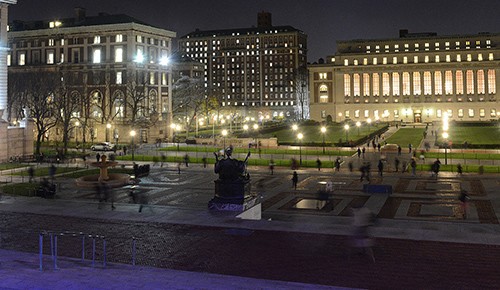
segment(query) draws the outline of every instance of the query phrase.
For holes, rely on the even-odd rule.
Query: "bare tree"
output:
[[[303,65],[296,69],[290,82],[295,92],[297,106],[296,104],[295,109],[295,113],[296,117],[300,120],[309,119],[310,114],[309,113],[309,105],[308,82],[308,73],[307,69],[305,65]]]
[[[45,135],[49,130],[57,125],[57,115],[56,96],[60,82],[60,75],[54,70],[48,70],[43,72],[28,72],[24,71],[11,73],[9,76],[9,87],[11,90],[11,94],[8,94],[13,98],[17,98],[21,101],[17,102],[20,106],[28,108],[36,126],[36,139],[35,154],[39,155],[40,151],[41,143]],[[18,112],[23,109],[22,108],[13,108],[12,112]]]
[[[205,97],[204,85],[202,79],[183,76],[174,84],[173,93],[173,111],[174,115],[183,120],[186,130],[186,138],[188,136],[193,123],[204,107],[204,105],[211,105],[209,99]]]
[[[148,127],[149,125],[145,118],[146,112],[146,103],[148,96],[146,90],[147,90],[145,77],[143,72],[139,72],[138,74],[134,73],[129,77],[131,77],[127,83],[126,94],[126,100],[127,116],[131,125],[134,127]]]

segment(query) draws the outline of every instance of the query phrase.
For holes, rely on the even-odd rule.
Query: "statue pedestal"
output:
[[[215,195],[213,199],[209,201],[208,206],[209,210],[226,211],[245,211],[259,202],[259,200],[256,196],[252,196],[250,191],[251,187],[250,180],[241,179],[235,180],[223,180],[219,179],[215,181]]]

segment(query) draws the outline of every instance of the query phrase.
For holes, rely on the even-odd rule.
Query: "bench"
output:
[[[363,192],[368,193],[385,193],[392,194],[392,185],[373,184],[364,184],[363,187]]]

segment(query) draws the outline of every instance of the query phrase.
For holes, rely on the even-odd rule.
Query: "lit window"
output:
[[[436,71],[434,75],[435,89],[435,95],[442,95],[442,75],[440,71]]]
[[[399,73],[395,72],[392,75],[393,94],[395,96],[399,96],[400,94],[400,80]]]
[[[453,92],[453,76],[452,71],[446,71],[445,74],[445,94],[448,95],[452,94]]]
[[[480,94],[484,94],[485,92],[485,85],[484,70],[478,70],[477,73],[477,93]]]
[[[64,53],[61,53],[60,56],[60,60],[59,61],[60,63],[64,63]]]
[[[463,79],[463,75],[462,71],[456,71],[455,75],[456,81],[456,94],[459,95],[464,93]]]
[[[369,96],[370,94],[370,75],[368,73],[364,73],[363,76],[363,95],[365,96]]]
[[[383,63],[384,65],[387,64],[387,57],[383,57]]]
[[[488,58],[488,60],[493,61],[494,59],[493,53],[489,53]]]
[[[355,118],[359,118],[360,116],[360,110],[355,110],[354,115]]]
[[[24,52],[23,52],[19,54],[18,57],[18,65],[22,66],[26,64],[26,56]]]
[[[348,74],[344,74],[344,95],[347,96],[351,96],[351,92],[350,75]]]
[[[459,62],[461,62],[461,56],[459,53],[456,57],[456,61]]]
[[[10,66],[11,64],[11,56],[9,53],[7,56],[7,66]]]
[[[373,81],[373,95],[375,96],[379,96],[380,92],[378,91],[380,90],[379,83],[379,75],[378,73],[374,73],[372,77]]]
[[[368,64],[368,60],[369,59],[365,58],[363,60],[363,65],[367,65]]]
[[[485,109],[479,109],[479,114],[480,118],[484,118],[485,116]]]
[[[94,36],[94,42],[92,43],[96,44],[99,44],[101,41],[100,36]]]
[[[360,75],[358,74],[354,74],[353,77],[353,95],[356,96],[360,96]]]
[[[99,49],[94,49],[93,54],[93,63],[100,63],[101,61],[101,50]]]
[[[54,46],[54,39],[49,39],[48,42],[48,46]]]
[[[467,94],[474,94],[474,75],[472,70],[467,70],[466,73],[466,84]]]
[[[467,54],[467,61],[470,61],[468,62],[472,61],[472,55],[471,54]]]
[[[410,95],[410,74],[407,72],[403,72],[402,79],[403,95],[406,96]]]
[[[488,93],[491,94],[496,94],[496,81],[495,70],[491,69],[489,70],[488,71]]]
[[[328,103],[328,96],[326,95],[321,95],[319,101],[321,103]]]
[[[470,118],[474,117],[474,109],[468,109],[468,113],[469,117],[472,117]]]
[[[377,65],[378,60],[377,60],[376,56],[374,59],[373,57],[373,65]]]
[[[413,72],[413,91],[414,95],[419,96],[421,95],[421,85],[420,72]]]
[[[441,56],[437,55],[435,57],[435,62],[438,63],[440,62],[440,57]]]
[[[403,57],[403,63],[406,64],[408,63],[408,59],[405,55],[405,57]]]
[[[442,110],[440,109],[439,108],[436,112],[436,116],[439,118],[443,117],[442,116]]]
[[[426,55],[424,58],[424,62],[427,63],[429,62],[429,56]]]
[[[387,73],[383,73],[382,76],[383,80],[382,81],[382,86],[383,94],[384,96],[388,96],[390,93],[390,85],[389,74]]]
[[[155,73],[154,72],[150,72],[149,79],[149,83],[150,85],[154,85],[156,81]]]
[[[48,51],[47,54],[47,64],[54,64],[54,51]]]
[[[413,61],[414,63],[418,63],[418,56],[414,56],[414,60]]]
[[[142,36],[141,35],[137,35],[136,38],[136,42],[141,43],[142,43]]]
[[[431,75],[431,73],[429,71],[425,71],[427,72],[424,72],[424,95],[431,95],[432,93]]]
[[[345,59],[344,61],[344,65],[347,66],[348,66],[349,62],[348,59]]]
[[[122,76],[122,72],[116,72],[116,84],[122,84],[123,82]]]
[[[480,54],[478,54],[478,61],[483,61],[483,56],[480,52]]]
[[[115,50],[115,62],[122,62],[123,60],[123,48],[121,47],[116,47]]]
[[[358,61],[356,58],[353,63],[356,67],[358,65]]]
[[[64,46],[65,44],[65,40],[63,39],[61,39],[61,46]]]
[[[446,55],[446,62],[451,62],[451,56],[450,55]]]
[[[393,64],[397,64],[397,57],[393,57],[393,62],[392,60]]]
[[[161,78],[162,78],[161,81],[162,85],[165,85],[163,86],[167,85],[167,75],[166,73],[162,73]]]
[[[464,114],[463,109],[458,109],[458,114],[457,114],[459,118],[462,118]]]
[[[448,117],[452,117],[453,115],[453,111],[450,109],[449,108],[446,112],[448,116]]]
[[[490,109],[490,117],[496,117],[496,109]]]

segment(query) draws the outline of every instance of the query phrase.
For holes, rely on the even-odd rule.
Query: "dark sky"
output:
[[[9,20],[28,20],[53,19],[74,16],[74,7],[83,7],[87,9],[87,15],[91,16],[101,12],[113,14],[124,13],[155,26],[176,32],[178,37],[182,36],[196,29],[206,30],[250,27],[256,25],[257,13],[263,10],[273,13],[273,25],[290,25],[305,32],[308,36],[309,51],[308,56],[309,62],[313,62],[320,58],[335,53],[335,41],[353,39],[398,37],[400,29],[407,29],[411,32],[436,32],[440,35],[459,34],[474,34],[480,32],[489,32],[500,33],[500,0],[313,0],[140,0],[18,0],[18,4],[11,6]]]

